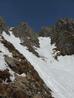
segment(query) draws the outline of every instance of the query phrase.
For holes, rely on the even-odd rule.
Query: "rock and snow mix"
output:
[[[41,37],[39,38],[40,48],[38,48],[34,47],[36,48],[35,52],[36,51],[39,53],[40,57],[35,56],[35,55],[28,51],[26,46],[23,46],[19,43],[21,43],[19,38],[15,37],[10,30],[10,35],[7,35],[4,31],[3,33],[3,37],[8,41],[22,54],[23,54],[24,58],[25,56],[27,60],[33,65],[35,69],[39,74],[40,76],[51,90],[53,91],[53,96],[56,98],[73,98],[74,96],[74,55],[68,56],[60,56],[58,57],[58,61],[54,59],[53,51],[51,50],[56,46],[52,45],[51,46],[51,41],[49,37]]]
[[[5,55],[10,56],[8,57],[12,57],[12,53],[10,53],[8,49],[0,42],[0,48],[1,46],[0,51],[0,70],[3,71],[8,69],[9,71],[8,72],[10,73],[10,77],[11,81],[14,81],[15,78],[14,73],[8,66],[8,65],[5,61]]]
[[[11,55],[11,54],[5,46],[1,43],[0,44],[0,48],[1,46],[0,51],[0,69],[6,69],[7,65],[4,59],[4,55],[12,56]]]

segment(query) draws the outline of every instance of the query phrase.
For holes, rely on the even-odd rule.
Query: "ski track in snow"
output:
[[[74,55],[70,56],[61,56],[57,59],[59,60],[57,61],[53,58],[52,51],[53,47],[54,49],[54,44],[52,47],[50,43],[51,41],[49,37],[40,37],[39,40],[40,44],[40,48],[37,48],[36,50],[42,58],[39,58],[35,56],[35,55],[28,51],[26,46],[23,46],[19,43],[21,43],[20,39],[15,37],[10,30],[10,36],[8,35],[4,32],[3,33],[3,37],[8,41],[13,44],[13,45],[20,53],[24,55],[29,62],[33,65],[35,69],[39,74],[40,76],[44,81],[49,88],[53,91],[52,93],[55,98],[74,98]]]

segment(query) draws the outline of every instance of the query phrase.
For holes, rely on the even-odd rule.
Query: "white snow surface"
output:
[[[15,37],[10,30],[10,35],[7,35],[4,31],[3,33],[3,37],[8,41],[13,44],[13,45],[20,53],[24,55],[29,62],[33,65],[35,69],[39,74],[40,76],[44,81],[48,87],[52,90],[52,95],[53,93],[54,98],[74,98],[74,55],[70,56],[59,56],[58,61],[55,60],[52,53],[53,53],[52,49],[54,48],[54,44],[53,46],[49,43],[51,43],[51,39],[48,37],[39,37],[40,46],[41,47],[36,49],[36,50],[39,54],[42,57],[40,58],[39,58],[30,52],[28,51],[26,46],[23,46],[19,43],[21,43],[20,39]]]

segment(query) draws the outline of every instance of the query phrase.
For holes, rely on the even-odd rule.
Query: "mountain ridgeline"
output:
[[[38,38],[39,36],[44,37],[50,37],[51,39],[51,44],[55,44],[56,48],[55,47],[55,51],[59,51],[60,53],[56,55],[64,55],[62,56],[66,55],[70,55],[74,54],[74,20],[72,19],[64,18],[59,20],[52,26],[44,27],[43,27],[40,32],[35,32],[31,29],[26,22],[22,22],[17,26],[12,29],[13,32],[16,37],[20,37],[20,38],[22,42],[21,44],[24,45],[26,45],[30,51],[37,55],[38,56],[39,56],[34,49],[34,47],[32,46],[39,47],[39,42]],[[8,30],[9,30],[9,26],[7,26],[3,18],[1,16],[0,18],[0,32],[2,33],[3,30],[8,33],[9,35]]]
[[[65,18],[63,19],[58,20],[54,26],[52,26],[46,27],[42,29],[39,35],[42,36],[46,36],[46,37],[50,36],[51,38],[51,44],[55,44],[56,48],[55,49],[56,51],[60,51],[61,52],[57,55],[64,55],[62,56],[66,55],[70,55],[74,54],[74,20]]]

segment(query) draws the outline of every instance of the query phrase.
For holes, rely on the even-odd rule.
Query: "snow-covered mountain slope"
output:
[[[35,69],[46,84],[53,92],[52,93],[54,97],[55,98],[73,98],[74,96],[74,55],[69,56],[65,55],[67,56],[59,56],[57,61],[54,57],[53,50],[53,49],[55,46],[56,45],[51,45],[51,41],[50,37],[39,37],[39,39],[40,47],[38,48],[39,47],[34,47],[35,51],[39,54],[40,57],[38,57],[28,50],[27,46],[24,46],[20,44],[21,42],[20,38],[19,37],[15,37],[12,31],[9,31],[10,35],[7,35],[6,32],[3,31],[2,35],[4,38],[6,40],[12,44],[17,50],[20,53],[28,60]]]
[[[2,33],[0,36],[0,97],[3,98],[40,98],[38,97],[43,98],[53,98],[51,94],[52,91],[48,88],[44,82],[40,77],[39,75],[30,62],[27,57],[30,56],[31,58],[33,54],[27,50],[27,47],[22,46],[21,43],[20,39],[14,36],[10,30],[9,33],[3,32]],[[23,53],[26,53],[26,52],[28,53],[23,55]],[[36,57],[33,59],[37,58],[37,56],[33,56]],[[31,55],[28,54],[31,53]]]

